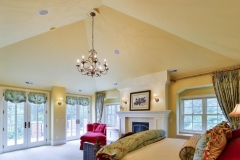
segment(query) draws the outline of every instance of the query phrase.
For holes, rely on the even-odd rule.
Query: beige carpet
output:
[[[79,150],[79,140],[74,140],[76,141],[70,141],[63,145],[55,146],[44,146],[38,147],[22,150],[4,153],[2,154],[0,154],[0,160],[83,160],[83,151]]]

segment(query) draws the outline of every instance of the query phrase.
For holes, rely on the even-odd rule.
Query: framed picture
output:
[[[151,91],[149,90],[145,91],[137,92],[130,93],[130,111],[137,111],[146,110],[150,110],[150,95]]]

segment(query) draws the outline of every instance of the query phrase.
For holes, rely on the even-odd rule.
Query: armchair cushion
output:
[[[97,139],[95,138],[99,138],[99,140],[106,140],[106,137],[103,133],[99,132],[89,132],[85,133],[82,137],[81,135],[80,140],[89,141],[93,140],[94,141]]]

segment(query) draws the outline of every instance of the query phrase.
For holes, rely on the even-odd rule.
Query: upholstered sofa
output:
[[[92,123],[94,124],[87,124],[87,132],[83,135],[80,137],[80,150],[83,150],[83,146],[84,142],[96,143],[94,142],[96,142],[96,138],[98,138],[100,143],[102,146],[106,145],[106,140],[107,142],[106,135],[106,124]]]

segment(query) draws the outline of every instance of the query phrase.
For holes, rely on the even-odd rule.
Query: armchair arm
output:
[[[106,129],[107,131],[107,126],[106,126],[103,131],[103,133],[106,137],[107,135],[106,136],[107,132]]]

